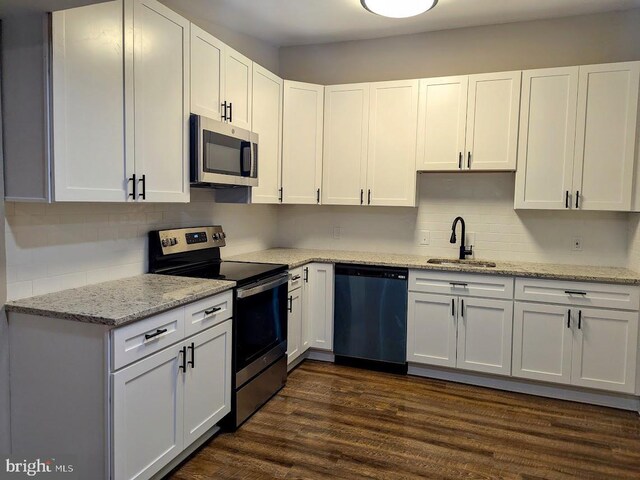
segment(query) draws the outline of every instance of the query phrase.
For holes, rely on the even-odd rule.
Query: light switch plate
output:
[[[334,226],[333,229],[333,239],[335,240],[339,240],[341,237],[341,230],[342,230],[340,226]]]
[[[418,237],[418,241],[419,245],[423,246],[430,245],[430,231],[426,230],[420,230],[419,233]]]

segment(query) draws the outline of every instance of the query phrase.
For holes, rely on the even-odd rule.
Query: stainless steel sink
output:
[[[427,263],[430,264],[440,265],[447,266],[462,266],[460,265],[482,268],[492,268],[497,267],[495,263],[491,262],[472,260],[446,259],[438,258],[428,259]]]

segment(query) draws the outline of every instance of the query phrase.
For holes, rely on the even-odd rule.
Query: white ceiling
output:
[[[422,15],[407,19],[392,19],[380,17],[365,10],[357,0],[161,0],[166,4],[237,31],[254,36],[277,46],[286,46],[374,38],[438,30],[585,14],[634,8],[640,6],[640,0],[440,0],[434,9]]]
[[[420,16],[408,19],[388,19],[366,12],[358,0],[160,0],[194,18],[199,18],[223,25],[230,29],[254,36],[276,46],[284,46],[386,37],[396,35],[474,26],[504,23],[585,14],[634,8],[640,8],[640,0],[440,0],[434,9]],[[38,11],[49,11],[83,4],[97,3],[101,0],[0,0],[0,16]]]

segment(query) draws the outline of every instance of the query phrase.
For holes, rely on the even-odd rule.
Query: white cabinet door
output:
[[[135,158],[135,166],[138,198],[151,202],[189,202],[189,133],[189,22],[179,15],[155,0],[128,0],[125,4],[125,40],[132,37],[133,49],[127,49],[125,60],[125,90],[127,117],[127,145],[133,145],[133,151],[127,150],[127,158]]]
[[[409,292],[408,301],[407,336],[407,361],[417,363],[451,367],[456,367],[456,339],[457,335],[456,314],[458,298],[448,296]]]
[[[463,160],[464,168],[474,170],[516,170],[516,163],[520,99],[521,71],[511,72],[470,75],[469,82],[466,139],[466,156]]]
[[[223,100],[227,102],[228,106],[226,118],[230,123],[240,128],[251,130],[252,100],[253,63],[250,59],[229,47],[225,46],[224,54],[225,62],[225,94]]]
[[[572,360],[572,369],[571,380],[572,385],[629,393],[635,393],[636,365],[638,342],[638,313],[586,308],[579,309],[573,308],[573,315],[578,317],[578,327],[575,331]]]
[[[323,184],[322,203],[334,205],[358,205],[366,202],[365,198],[369,115],[369,84],[331,85],[325,88],[324,127]]]
[[[111,449],[113,456],[113,472],[115,480],[141,480],[150,478],[183,450],[183,395],[184,391],[182,373],[179,367],[184,360],[181,350],[184,344],[179,344],[164,350],[119,371],[112,375],[112,397],[111,404],[113,419],[111,436],[112,442]]]
[[[420,89],[417,158],[416,167],[418,171],[459,171],[462,167],[462,162],[465,149],[465,139],[467,108],[468,76],[449,77],[425,79],[420,81]]]
[[[127,179],[130,175],[125,158],[124,128],[123,53],[123,0],[119,0],[56,12],[52,16],[52,82],[53,116],[54,193],[56,201],[104,201],[121,202],[127,199]]]
[[[472,298],[459,298],[458,323],[457,368],[496,374],[511,375],[511,358],[513,315],[513,302],[490,299]]]
[[[187,347],[188,366],[184,376],[184,447],[188,446],[219,422],[231,410],[231,382],[232,320],[228,320],[192,337],[183,344]]]
[[[578,91],[578,67],[568,67],[527,71],[523,72],[522,101],[520,116],[518,167],[516,175],[515,208],[546,209],[563,209],[571,207],[577,97]]]
[[[324,87],[319,85],[288,81],[284,80],[284,87],[282,178],[282,203],[297,204],[318,204],[318,192],[321,186],[322,166],[322,152]]]
[[[396,206],[416,206],[416,152],[418,109],[418,80],[407,81],[382,82],[370,84],[370,95],[367,176],[367,199],[369,205]],[[328,186],[325,182],[325,191]]]
[[[225,75],[225,68],[224,56],[225,44],[195,25],[191,24],[190,64],[191,72],[191,113],[202,115],[220,121],[222,114],[222,95],[225,91],[224,87]]]
[[[627,210],[631,208],[636,141],[636,126],[638,111],[638,93],[640,81],[640,62],[586,66],[580,66],[573,190],[578,199],[574,203],[574,207],[589,210]]]
[[[319,349],[332,351],[333,345],[333,327],[334,305],[334,264],[314,263],[308,266],[308,284],[306,304],[311,332],[311,347]]]
[[[570,308],[565,306],[519,302],[514,303],[513,352],[513,361],[512,376],[517,377],[566,384],[571,382],[573,334],[573,329],[577,327],[577,318],[573,318]]]
[[[282,115],[283,80],[256,63],[253,67],[252,131],[259,135],[259,151],[258,186],[252,188],[252,203],[279,203],[279,191],[281,183]]]
[[[287,343],[287,349],[288,363],[290,364],[299,357],[302,352],[302,288],[299,288],[289,293],[288,302],[288,320]]]

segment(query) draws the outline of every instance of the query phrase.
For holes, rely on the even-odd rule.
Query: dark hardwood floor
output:
[[[235,433],[219,435],[170,477],[174,480],[216,479],[409,479],[413,478],[442,479],[640,479],[640,417],[635,413],[421,378],[372,372],[320,362],[307,361],[291,373],[285,388]]]

